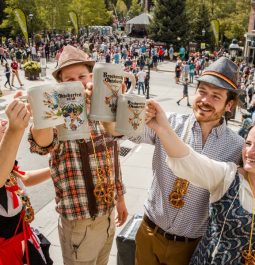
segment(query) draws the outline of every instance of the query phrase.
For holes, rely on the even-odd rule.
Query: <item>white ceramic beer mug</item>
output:
[[[58,133],[58,137],[60,141],[73,140],[90,138],[89,130],[88,123],[86,108],[84,90],[83,86],[81,82],[77,81],[78,82],[67,82],[59,83],[57,88],[59,101],[59,105],[61,109],[64,120],[64,124],[57,126]]]
[[[130,90],[131,93],[135,88],[135,77],[132,73],[125,72],[120,64],[100,63],[96,63],[93,70],[93,94],[91,100],[91,107],[89,117],[91,120],[102,121],[116,121],[116,116],[118,96],[122,93],[122,85],[124,77],[130,78],[132,83],[132,87]]]
[[[57,84],[44,84],[46,85],[36,86],[29,88],[27,93],[28,95],[28,101],[30,104],[32,110],[34,127],[36,129],[40,129],[54,127],[64,123],[64,118],[63,118],[61,109],[59,105],[59,102],[57,88]]]
[[[145,112],[146,100],[145,96],[136,95],[134,94],[130,94],[126,93],[118,96],[118,106],[116,118],[116,125],[115,130],[124,135],[129,136],[138,136],[142,134],[144,130],[145,122]]]

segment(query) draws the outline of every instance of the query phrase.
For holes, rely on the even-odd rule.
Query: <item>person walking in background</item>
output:
[[[183,97],[179,100],[177,102],[178,105],[180,105],[180,102],[185,98],[187,98],[187,106],[189,107],[191,106],[189,102],[188,91],[188,78],[186,78],[183,84]]]
[[[184,47],[182,45],[179,50],[179,54],[183,62],[185,59],[185,54],[186,52]]]
[[[21,82],[20,78],[19,78],[18,63],[16,60],[16,58],[14,57],[11,64],[12,74],[11,86],[14,86],[14,81],[15,75],[19,83],[20,87],[24,86],[23,85]]]
[[[145,93],[145,84],[146,72],[142,69],[144,68],[140,68],[140,70],[137,74],[138,82],[138,96],[140,93],[141,88],[144,96]]]
[[[4,48],[0,43],[0,57],[1,65],[3,65],[3,63],[4,59],[7,64],[6,56],[5,55],[7,52],[5,48],[4,50]]]
[[[244,138],[246,138],[248,134],[249,130],[252,125],[252,121],[251,114],[242,114],[242,123],[240,129],[238,131],[238,135],[239,135]]]
[[[169,51],[168,54],[169,52],[169,57],[170,61],[173,61],[173,57],[174,53],[173,45],[170,45]]]
[[[189,82],[192,83],[193,83],[195,70],[195,65],[193,59],[191,62],[190,60],[189,67],[189,78],[190,78]]]
[[[178,63],[177,65],[176,63],[175,70],[175,78],[176,84],[179,84],[181,73],[181,68]]]
[[[12,90],[13,89],[10,83],[10,76],[11,72],[9,64],[6,62],[5,67],[5,75],[7,80],[4,85],[6,89],[7,86],[6,85],[8,84],[10,89]]]
[[[188,79],[190,67],[185,60],[184,62],[183,60],[182,67],[182,81],[186,81],[184,80]]]

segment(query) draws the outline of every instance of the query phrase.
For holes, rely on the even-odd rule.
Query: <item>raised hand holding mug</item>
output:
[[[59,105],[59,101],[57,89],[57,84],[46,84],[44,85],[36,86],[29,88],[27,93],[28,95],[28,101],[30,104],[32,110],[34,127],[36,129],[40,129],[54,127],[61,124],[64,124],[64,120],[61,109]]]
[[[91,120],[111,122],[116,120],[117,106],[118,97],[122,92],[122,85],[124,77],[131,78],[132,88],[128,91],[132,92],[135,88],[136,79],[134,75],[123,70],[121,65],[119,64],[100,63],[96,63],[93,70],[93,94],[91,100],[91,107],[89,117]]]

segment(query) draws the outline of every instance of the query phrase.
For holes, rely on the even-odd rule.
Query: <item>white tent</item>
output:
[[[138,16],[137,16],[126,22],[126,30],[127,34],[130,34],[132,32],[136,32],[136,35],[139,31],[139,35],[145,35],[147,30],[147,26],[149,25],[152,18],[148,13],[143,13]]]
[[[137,16],[126,22],[126,24],[133,25],[148,25],[150,24],[150,20],[152,19],[150,15],[147,13],[143,13],[141,14],[138,16]]]

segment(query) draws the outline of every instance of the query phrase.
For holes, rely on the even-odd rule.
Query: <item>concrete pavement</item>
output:
[[[146,144],[136,145],[128,141],[121,142],[121,146],[132,150],[125,156],[121,156],[121,166],[123,174],[123,178],[127,191],[125,198],[129,214],[128,220],[135,214],[143,214],[143,204],[147,196],[148,189],[152,180],[152,175],[151,164],[152,160],[153,146],[147,145]],[[176,102],[182,95],[182,86],[175,84],[174,75],[174,71],[175,63],[165,62],[159,65],[159,72],[151,71],[150,90],[150,97],[158,100],[165,110],[166,112],[191,113],[191,108],[187,107],[184,99],[179,107]],[[51,180],[36,187],[37,191],[43,193],[45,186],[42,185],[47,185],[47,189],[52,189],[50,199],[43,208],[37,210],[35,220],[32,224],[33,226],[38,228],[52,243],[50,250],[51,255],[55,265],[61,265],[63,264],[57,229],[58,216],[55,210],[55,202],[53,198],[54,194],[51,182]],[[24,79],[23,73],[21,73],[21,77],[25,84],[25,88],[42,83],[53,82],[53,78],[37,81],[28,81]],[[115,240],[111,253],[108,265],[113,265],[117,264],[116,259],[117,252]],[[240,114],[237,112],[237,120],[230,122],[230,126],[235,130],[239,129],[240,119]],[[191,85],[189,88],[190,101],[191,103],[195,90],[195,85]],[[11,95],[8,95],[0,99],[5,100],[0,103],[2,107],[10,101]],[[49,64],[49,68],[47,72],[48,77],[54,68],[54,64]],[[116,229],[116,236],[124,228],[122,227]],[[48,162],[46,157],[41,163],[43,165]],[[34,197],[35,202],[39,199],[37,193]],[[30,168],[29,164],[24,164],[24,168]],[[0,83],[3,84],[3,79]]]

